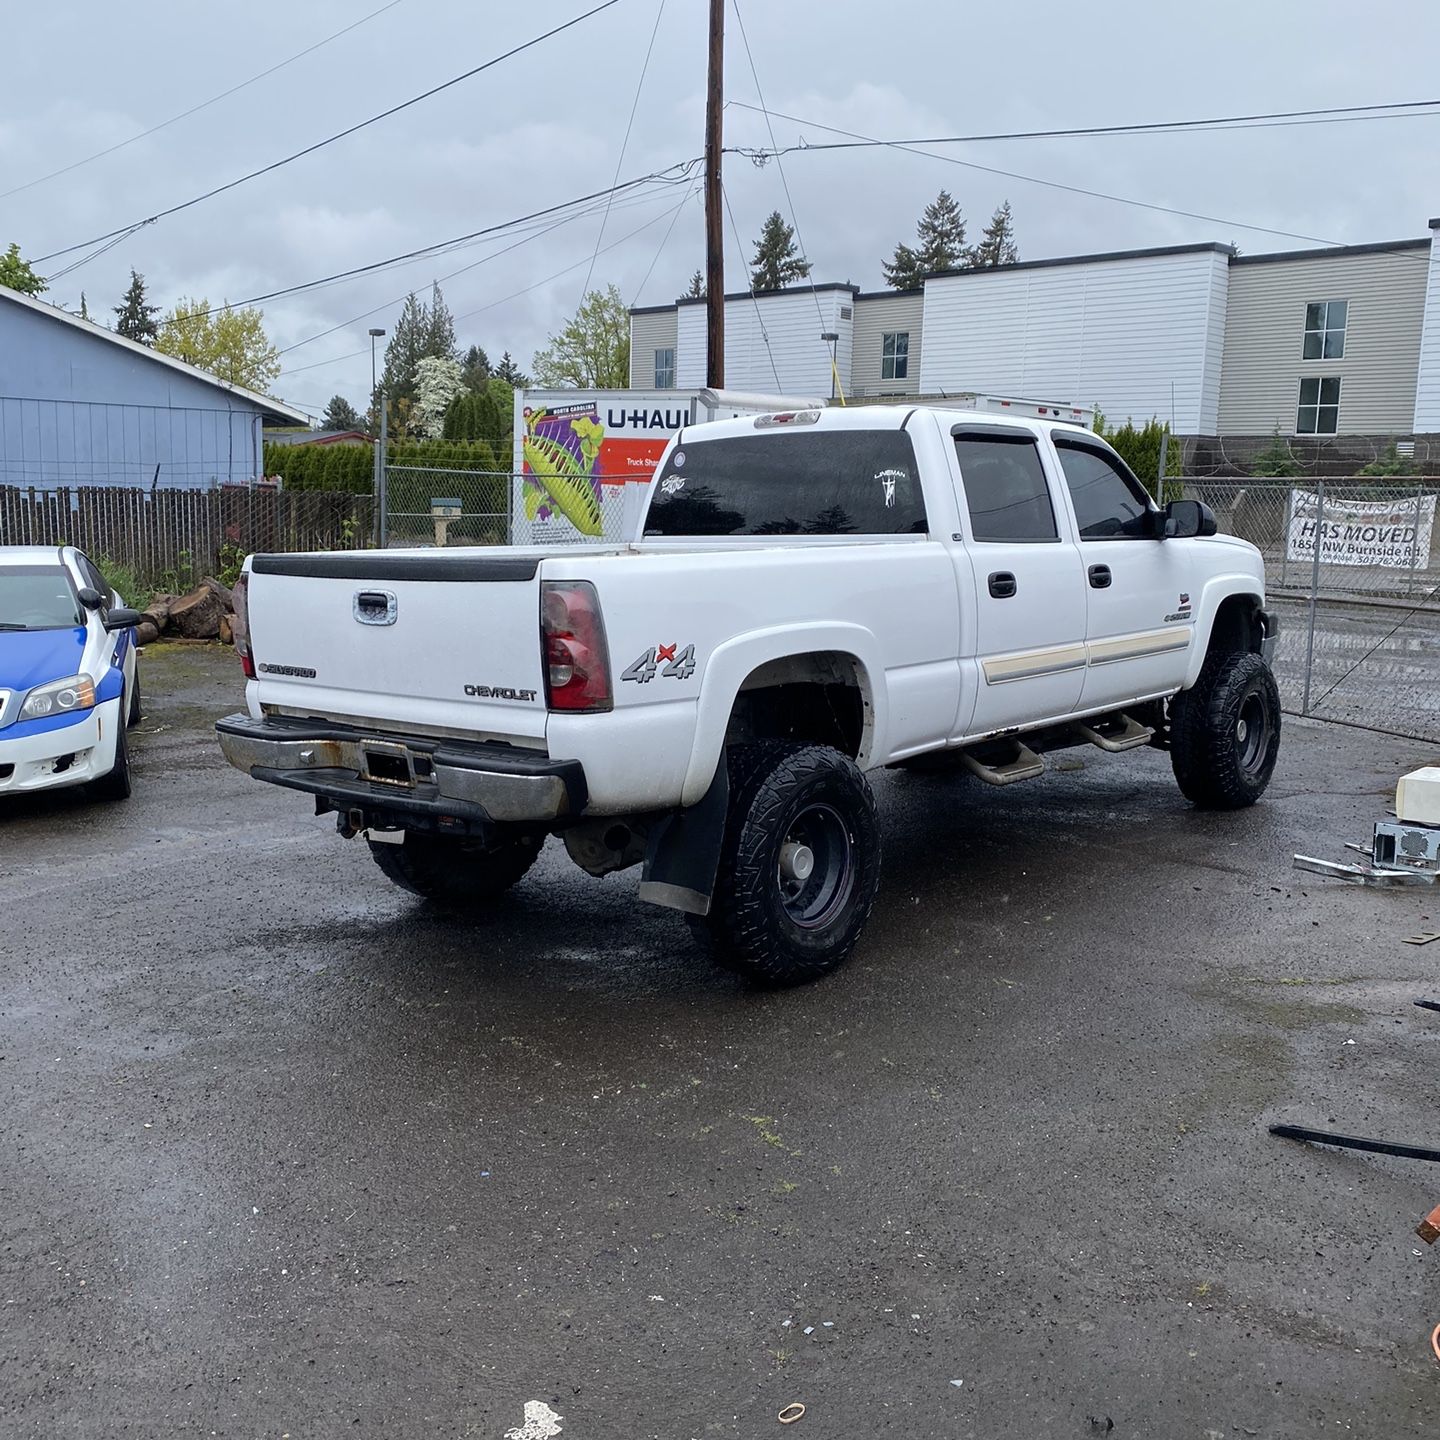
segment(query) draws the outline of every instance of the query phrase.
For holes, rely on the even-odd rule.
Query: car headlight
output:
[[[18,720],[29,720],[93,708],[95,701],[94,684],[89,677],[75,676],[36,687],[30,691],[22,705],[18,716]]]

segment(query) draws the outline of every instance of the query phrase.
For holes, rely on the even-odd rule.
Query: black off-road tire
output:
[[[690,917],[692,928],[718,962],[760,984],[782,988],[815,980],[839,966],[853,949],[872,909],[880,873],[880,838],[873,796],[864,776],[851,759],[831,747],[774,742],[734,747],[728,754],[730,797],[720,863],[709,916]],[[781,873],[786,847],[807,842],[816,869],[809,880],[798,881]]]
[[[125,727],[122,723],[117,730],[115,758],[112,768],[107,774],[88,783],[88,792],[92,798],[103,801],[121,801],[129,798],[132,792]]]
[[[1272,672],[1260,654],[1231,652],[1208,659],[1195,686],[1172,699],[1170,707],[1170,749],[1174,773],[1181,792],[1198,807],[1210,809],[1238,809],[1254,804],[1265,793],[1275,766],[1281,731],[1280,695]]]
[[[376,864],[393,883],[413,894],[456,909],[478,909],[495,900],[525,876],[537,858],[544,843],[544,835],[508,838],[492,845],[472,838],[434,836],[418,832],[407,832],[402,845],[367,841]]]

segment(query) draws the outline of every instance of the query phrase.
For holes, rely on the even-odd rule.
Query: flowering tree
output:
[[[428,438],[439,438],[442,433],[445,414],[454,399],[464,388],[462,366],[452,358],[440,356],[426,356],[419,361],[415,369],[416,398],[413,412],[415,427]]]

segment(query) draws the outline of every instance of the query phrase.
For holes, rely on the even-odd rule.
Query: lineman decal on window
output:
[[[656,677],[657,673],[663,678],[688,680],[695,671],[694,644],[688,644],[681,650],[677,642],[653,646],[635,660],[621,675],[621,681],[634,681],[641,684],[648,683]]]

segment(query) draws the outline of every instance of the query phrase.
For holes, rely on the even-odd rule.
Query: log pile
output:
[[[232,591],[215,579],[208,577],[186,595],[157,594],[141,611],[142,621],[136,628],[136,643],[143,646],[166,636],[194,640],[218,640],[226,644],[233,643],[233,622],[234,604]]]

